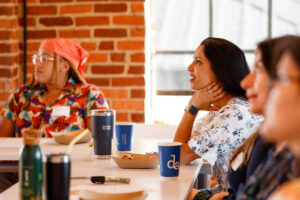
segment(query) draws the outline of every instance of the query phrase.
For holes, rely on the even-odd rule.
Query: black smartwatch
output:
[[[193,115],[196,116],[198,112],[198,110],[195,106],[191,105],[186,109],[186,110]]]

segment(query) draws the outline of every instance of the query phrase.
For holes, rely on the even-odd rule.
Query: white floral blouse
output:
[[[196,121],[193,127],[191,136],[188,144],[193,151],[203,158],[205,158],[213,167],[214,174],[218,183],[212,192],[214,193],[227,190],[229,186],[227,179],[228,164],[232,153],[239,146],[252,134],[256,131],[263,119],[263,117],[250,113],[248,102],[242,98],[234,97],[224,106],[218,111],[211,111],[205,116]]]

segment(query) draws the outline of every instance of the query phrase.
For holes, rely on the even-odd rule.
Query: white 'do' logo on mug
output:
[[[168,168],[171,169],[179,170],[180,164],[180,162],[179,161],[175,162],[175,155],[171,155],[172,158],[173,156],[173,159],[168,161],[167,164]]]

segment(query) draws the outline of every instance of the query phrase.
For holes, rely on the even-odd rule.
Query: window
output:
[[[162,121],[166,123],[178,124],[183,113],[184,108],[193,93],[189,88],[189,75],[187,68],[193,58],[193,53],[202,40],[209,36],[225,38],[238,45],[245,53],[248,63],[251,69],[254,58],[254,53],[257,43],[262,40],[287,34],[300,34],[300,0],[194,0],[151,0],[151,27],[152,31],[151,35],[152,47],[151,63],[152,69],[152,85],[155,91],[152,95],[152,115],[153,120]]]

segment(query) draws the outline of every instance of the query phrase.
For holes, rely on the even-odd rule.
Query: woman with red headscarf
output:
[[[51,137],[50,132],[73,131],[84,128],[90,128],[90,110],[95,109],[107,109],[108,105],[102,92],[96,88],[86,83],[83,67],[89,56],[87,52],[75,42],[64,38],[54,38],[46,40],[42,43],[37,54],[33,55],[34,73],[32,83],[27,85],[22,85],[16,88],[14,92],[9,98],[1,113],[3,118],[0,122],[0,136],[22,136],[23,132],[29,129],[36,129],[40,131],[41,136]]]

